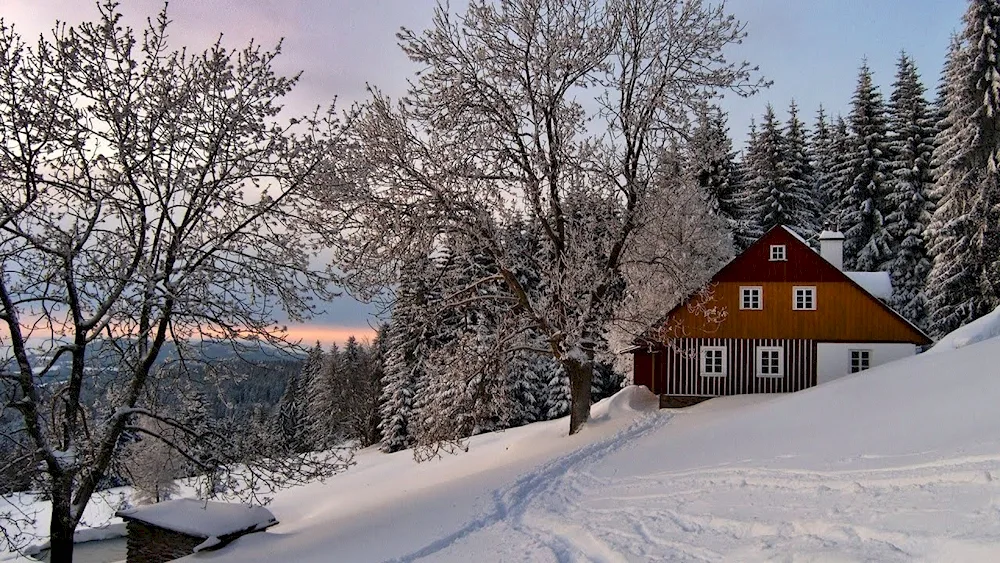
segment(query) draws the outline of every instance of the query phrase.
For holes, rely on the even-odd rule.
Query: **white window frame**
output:
[[[769,252],[769,261],[787,261],[787,249],[786,245],[770,245]]]
[[[849,363],[850,373],[856,373],[867,370],[871,368],[871,364],[873,352],[871,349],[849,349]],[[855,369],[855,359],[854,357],[857,352],[858,356],[858,369]]]
[[[762,286],[740,286],[740,310],[763,310],[763,290]],[[745,297],[749,291],[751,295],[756,290],[757,298],[757,307],[746,306],[747,301]],[[751,298],[750,300],[751,306],[753,301]]]
[[[727,346],[702,346],[700,349],[700,375],[704,377],[726,377],[728,373],[727,360]],[[708,362],[709,352],[721,352],[722,357],[721,372],[710,371]]]
[[[793,310],[816,310],[817,304],[817,292],[815,286],[793,286],[792,291],[792,300]],[[800,307],[798,298],[800,290],[802,292],[807,292],[810,296],[810,307]],[[807,293],[803,293],[804,296]]]
[[[783,378],[785,373],[784,367],[784,349],[780,346],[762,346],[756,348],[755,359],[756,372],[756,377],[763,378]],[[763,361],[765,352],[778,352],[777,373],[763,373]]]

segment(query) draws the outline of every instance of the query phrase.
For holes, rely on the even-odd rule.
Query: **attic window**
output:
[[[786,252],[786,245],[770,245],[770,261],[787,261]]]

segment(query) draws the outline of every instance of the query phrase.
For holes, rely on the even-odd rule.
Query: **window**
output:
[[[816,288],[811,286],[807,287],[801,286],[793,287],[793,310],[816,310]]]
[[[718,377],[726,375],[726,347],[722,346],[703,346],[701,349],[701,375],[708,377]]]
[[[762,288],[759,286],[745,286],[741,288],[741,299],[740,308],[743,309],[758,310],[762,309]]]
[[[783,347],[759,347],[756,352],[757,360],[757,377],[783,377]]]
[[[850,372],[855,373],[869,369],[871,358],[871,350],[850,350]]]
[[[770,245],[770,261],[787,261],[786,252],[786,245]]]

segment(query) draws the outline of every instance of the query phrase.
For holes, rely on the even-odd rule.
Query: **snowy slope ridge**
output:
[[[714,400],[683,411],[655,410],[655,398],[639,389],[628,390],[594,408],[594,422],[577,436],[564,437],[564,420],[474,438],[470,452],[428,464],[414,464],[407,453],[387,455],[363,451],[358,467],[325,483],[279,494],[270,508],[282,523],[267,532],[245,537],[219,553],[194,556],[190,560],[259,561],[524,561],[1000,561],[1000,380],[994,368],[1000,361],[1000,338],[950,352],[909,358],[793,395],[736,397]]]
[[[950,333],[944,337],[933,347],[928,351],[936,353],[953,350],[988,339],[1000,336],[1000,307],[974,321]]]

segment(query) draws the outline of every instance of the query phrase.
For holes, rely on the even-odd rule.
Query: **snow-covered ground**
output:
[[[356,467],[327,481],[279,493],[269,508],[281,523],[266,531],[244,537],[222,550],[190,556],[190,562],[311,561],[874,561],[1000,561],[1000,370],[1000,338],[976,340],[957,349],[905,359],[792,395],[735,397],[713,400],[685,410],[657,410],[656,399],[643,388],[629,388],[593,408],[593,420],[576,436],[566,437],[567,420],[552,421],[473,438],[468,452],[417,465],[408,451],[385,456],[372,448],[358,453]]]
[[[281,523],[267,532],[245,537],[223,551],[190,557],[192,561],[550,561],[1000,561],[1000,372],[1000,340],[994,339],[945,353],[913,357],[792,395],[720,398],[683,411],[655,410],[655,399],[641,388],[630,389],[595,407],[595,420],[580,436],[564,437],[564,419],[475,438],[469,453],[415,465],[407,452],[390,455],[362,451],[358,467],[325,483],[281,493],[270,507]]]

